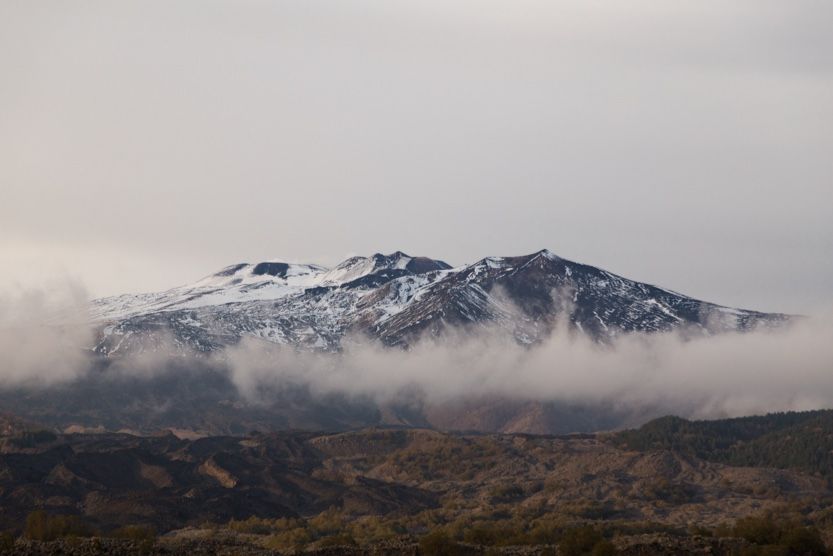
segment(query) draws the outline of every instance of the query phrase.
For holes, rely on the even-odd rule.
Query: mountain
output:
[[[0,385],[0,407],[23,418],[66,431],[93,430],[152,432],[168,428],[216,435],[293,429],[333,431],[372,426],[408,426],[450,431],[557,434],[609,430],[638,425],[669,411],[662,400],[644,404],[618,404],[613,400],[546,398],[498,391],[458,392],[451,398],[429,394],[422,384],[399,388],[388,396],[383,384],[357,385],[357,389],[321,388],[320,368],[340,359],[333,357],[307,357],[312,353],[348,353],[357,341],[391,346],[390,355],[412,346],[421,338],[439,336],[461,329],[503,334],[524,346],[536,346],[554,333],[583,334],[602,345],[628,333],[655,333],[680,330],[691,336],[779,325],[789,317],[722,307],[558,257],[546,250],[519,257],[490,257],[455,268],[440,260],[397,253],[351,258],[332,268],[275,260],[231,265],[194,283],[157,293],[116,296],[91,302],[95,344],[75,378],[45,386],[34,382]],[[249,337],[293,348],[290,362],[271,364],[279,352],[242,349],[231,354],[223,350]],[[387,363],[396,374],[396,358]],[[384,383],[384,375],[369,380]]]
[[[787,316],[724,307],[622,277],[598,268],[563,259],[545,249],[526,256],[484,258],[474,263],[453,268],[443,261],[424,257],[413,257],[401,252],[351,258],[332,268],[275,260],[231,265],[192,284],[156,293],[116,296],[92,301],[91,314],[98,331],[94,352],[107,356],[161,349],[180,351],[210,352],[231,345],[248,336],[304,349],[338,351],[345,336],[367,336],[389,346],[407,346],[424,334],[437,336],[450,327],[494,326],[506,331],[522,344],[533,344],[547,337],[561,318],[572,328],[602,343],[629,332],[656,332],[680,329],[706,334],[775,325],[786,320]]]

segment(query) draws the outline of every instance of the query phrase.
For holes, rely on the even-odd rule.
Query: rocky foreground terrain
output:
[[[711,422],[663,419],[626,433],[561,437],[526,435],[455,435],[420,429],[369,429],[332,434],[294,432],[182,439],[169,432],[151,436],[120,434],[58,434],[17,424],[0,441],[0,526],[7,551],[32,554],[187,553],[448,554],[485,553],[528,554],[551,553],[570,554],[739,553],[768,546],[777,553],[819,553],[833,532],[833,514],[829,439],[833,437],[833,412],[813,412]]]
[[[10,553],[28,556],[51,556],[64,555],[75,556],[109,554],[115,556],[188,554],[198,556],[220,555],[227,556],[272,556],[287,553],[246,543],[233,536],[216,536],[186,540],[174,537],[157,540],[152,545],[134,541],[101,538],[61,540],[46,542],[19,540],[7,548]],[[696,554],[754,553],[755,545],[738,538],[679,537],[666,534],[646,534],[618,538],[605,547],[608,553],[626,556]],[[404,539],[381,542],[371,547],[360,547],[345,545],[306,549],[300,552],[309,556],[418,556],[429,553],[472,555],[484,554],[484,549],[476,545],[461,543],[454,546],[450,552],[430,552],[418,543]],[[492,554],[504,554],[508,556],[530,556],[559,553],[557,545],[539,546],[493,547],[488,550]]]

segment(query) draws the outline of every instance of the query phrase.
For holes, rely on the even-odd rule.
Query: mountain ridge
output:
[[[497,326],[523,344],[535,344],[551,334],[556,320],[565,316],[573,329],[598,341],[608,341],[619,335],[636,332],[662,332],[684,329],[707,334],[777,325],[789,319],[787,315],[731,308],[700,300],[657,286],[632,280],[599,268],[565,259],[546,248],[524,256],[485,257],[473,263],[454,267],[439,259],[409,255],[401,251],[350,258],[331,268],[309,263],[292,263],[276,260],[230,265],[191,284],[155,293],[115,296],[92,301],[91,316],[98,329],[94,352],[105,355],[159,348],[159,330],[170,334],[175,350],[215,351],[249,336],[302,349],[338,351],[345,335],[357,332],[390,346],[407,346],[423,335],[440,336],[447,328]]]

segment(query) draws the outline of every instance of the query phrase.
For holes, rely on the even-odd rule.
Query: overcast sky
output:
[[[827,0],[552,1],[354,0],[345,2],[240,0],[53,2],[0,0],[0,285],[66,275],[83,281],[93,295],[160,289],[192,281],[230,263],[277,258],[334,264],[348,255],[398,250],[437,257],[457,265],[488,255],[522,254],[546,247],[560,255],[712,301],[758,309],[810,313],[833,304],[833,4]]]

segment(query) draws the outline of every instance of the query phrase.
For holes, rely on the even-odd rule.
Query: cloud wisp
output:
[[[90,361],[86,349],[93,341],[93,328],[88,324],[87,309],[87,291],[81,284],[71,281],[62,281],[39,288],[21,288],[0,292],[0,386],[47,386],[77,378],[88,370]]]
[[[833,323],[829,319],[804,320],[782,329],[693,338],[678,334],[626,334],[610,345],[600,345],[585,336],[558,330],[546,341],[532,348],[522,347],[497,330],[470,334],[458,331],[442,338],[423,339],[406,351],[364,343],[352,343],[339,355],[300,352],[248,338],[226,352],[232,379],[242,393],[251,399],[262,399],[273,388],[305,386],[317,395],[344,394],[373,398],[382,403],[398,399],[403,392],[418,392],[428,403],[439,404],[480,397],[601,404],[622,409],[646,407],[691,417],[721,417],[790,410],[833,407]]]

